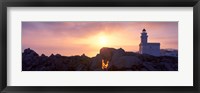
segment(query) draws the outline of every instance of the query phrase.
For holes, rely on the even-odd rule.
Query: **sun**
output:
[[[106,36],[100,36],[99,39],[99,44],[102,46],[106,46],[108,44],[108,40]]]

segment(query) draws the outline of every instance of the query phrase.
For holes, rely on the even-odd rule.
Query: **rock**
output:
[[[149,71],[145,68],[141,68],[141,71]]]
[[[54,55],[57,57],[61,57],[61,55],[59,54]]]
[[[22,54],[22,70],[26,70],[24,71],[30,70],[34,67],[37,67],[37,64],[39,64],[39,55],[34,51],[29,48],[27,50],[26,48]]]
[[[100,55],[102,58],[102,59],[110,61],[113,55],[113,52],[117,50],[113,48],[111,48],[104,47],[100,49]]]
[[[48,57],[46,55],[42,54],[41,53],[41,57]]]
[[[173,69],[172,64],[169,62],[161,62],[159,63],[165,67],[167,71],[174,71],[176,69]]]
[[[118,49],[104,47],[100,50],[100,54],[98,54],[94,57],[91,58],[86,56],[85,54],[73,56],[63,56],[59,54],[53,55],[55,54],[51,54],[49,57],[43,54],[40,56],[34,51],[29,48],[24,50],[22,54],[22,70],[25,71],[102,71],[102,67],[102,62],[106,62],[104,64],[104,69],[103,70],[116,71],[137,71],[135,70],[144,71],[177,71],[178,69],[178,58],[176,57],[170,57],[166,56],[156,57],[149,55],[142,55],[137,53],[131,52],[125,52],[122,48]],[[108,65],[106,64],[108,61]]]
[[[118,61],[120,57],[122,57],[125,53],[125,51],[121,48],[119,49],[118,49],[113,52],[113,56],[111,58],[111,62],[110,60],[108,68],[112,68],[110,67],[114,64],[113,63]]]
[[[117,67],[118,69],[127,68],[132,68],[132,66],[137,66],[141,64],[141,60],[134,56],[123,56],[119,58],[118,61],[111,61],[113,62],[113,66]]]
[[[88,57],[84,54],[82,54],[81,57]]]
[[[80,71],[85,70],[85,66],[81,64],[80,64],[76,66],[76,71]]]
[[[102,58],[100,54],[97,54],[96,57],[93,58],[91,63],[90,64],[89,69],[95,71],[101,71],[102,69]]]
[[[114,51],[113,52],[112,60],[114,60],[124,55],[125,53],[125,51],[124,50],[120,48],[121,49],[118,49]]]
[[[157,70],[153,67],[156,66],[151,62],[143,62],[143,66],[146,67],[143,69],[147,69],[149,71],[155,71]]]
[[[35,56],[39,56],[37,53],[29,48],[27,49],[25,49],[23,53],[24,56],[30,56],[34,57]]]
[[[41,55],[39,60],[41,61],[39,62],[46,62],[48,58],[48,57],[43,54]]]
[[[54,56],[54,54],[52,54],[48,57],[53,58]]]

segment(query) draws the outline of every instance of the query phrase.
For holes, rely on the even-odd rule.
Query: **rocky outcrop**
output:
[[[113,55],[116,50],[117,49],[104,47],[100,49],[100,55],[102,58],[102,59],[110,61]]]
[[[38,59],[39,59],[39,55],[34,51],[29,48],[27,50],[26,48],[22,54],[22,70],[29,70],[34,67],[34,66],[39,64]]]
[[[94,58],[93,57],[89,67],[89,70],[96,71],[101,71],[102,69],[102,59],[103,59],[101,55],[99,54],[97,54]]]
[[[26,48],[22,54],[22,70],[25,71],[88,71],[89,64],[91,60],[90,59],[90,58],[84,55],[82,56],[72,56],[70,57],[62,56],[59,54],[51,54],[49,57],[43,54],[40,56],[34,51],[32,49],[28,48],[27,50]]]
[[[178,69],[178,57],[165,56],[157,57],[149,55],[142,55],[137,53],[131,52],[126,52],[121,48],[117,49],[105,47],[99,50],[101,52],[94,57],[90,58],[83,54],[80,56],[63,56],[59,54],[52,54],[49,56],[47,56],[43,54],[40,56],[33,50],[29,48],[24,50],[22,54],[22,70],[25,71],[100,71],[104,70],[113,71],[177,71]],[[102,69],[102,62],[108,62],[108,66],[106,69]]]

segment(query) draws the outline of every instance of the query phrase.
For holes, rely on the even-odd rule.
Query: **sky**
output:
[[[69,56],[80,55],[84,54],[90,57],[96,56],[99,52],[102,47],[122,48],[126,51],[131,51],[135,52],[139,50],[139,46],[141,33],[145,28],[148,35],[148,43],[161,43],[161,49],[178,49],[178,22],[122,22],[104,22],[99,21],[95,22],[90,22],[22,22],[22,51],[27,48],[30,48],[37,52],[39,55],[44,54],[48,56],[52,54],[60,54],[64,56]]]

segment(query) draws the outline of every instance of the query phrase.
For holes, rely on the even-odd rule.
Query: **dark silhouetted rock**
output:
[[[117,67],[119,69],[126,68],[130,68],[131,70],[132,66],[137,66],[141,64],[141,60],[134,56],[122,56],[117,59],[119,60],[113,61],[113,66]]]
[[[143,62],[144,69],[148,70],[149,71],[157,71],[155,68],[156,65],[154,63],[150,62]]]
[[[22,70],[26,70],[24,71],[30,70],[36,66],[38,65],[36,64],[39,64],[38,58],[39,60],[39,55],[34,51],[29,48],[27,50],[26,48],[22,54]]]
[[[114,51],[113,52],[112,58],[111,59],[113,60],[110,60],[108,68],[112,67],[115,62],[118,62],[120,57],[124,56],[125,52],[121,47],[120,49],[118,49]]]
[[[113,56],[113,52],[117,50],[113,48],[111,48],[104,47],[100,49],[100,56],[105,60],[106,60],[110,61],[112,56]]]
[[[92,60],[90,64],[90,68],[89,66],[90,70],[97,71],[101,71],[102,69],[102,59],[103,59],[101,55],[99,54],[97,54],[96,57],[92,58]]]
[[[54,54],[52,54],[48,57],[53,58],[54,56]]]
[[[160,62],[160,66],[161,65],[168,71],[174,71],[176,69],[173,68],[173,64],[170,62]]]
[[[163,56],[157,57],[150,55],[145,55],[147,54],[142,55],[137,53],[131,52],[126,52],[121,48],[117,49],[104,47],[105,48],[100,49],[100,54],[98,54],[94,57],[91,58],[83,54],[80,57],[79,55],[73,56],[63,56],[59,54],[51,54],[49,57],[43,54],[40,56],[34,51],[29,48],[24,50],[22,54],[22,70],[25,71],[100,71],[104,70],[113,71],[178,71],[178,57],[168,56]],[[107,69],[102,69],[102,62],[106,62],[107,63],[108,61],[108,67],[105,68]],[[104,64],[105,67],[105,63]]]

